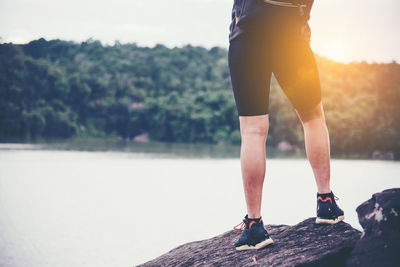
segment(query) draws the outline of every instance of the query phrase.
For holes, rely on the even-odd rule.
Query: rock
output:
[[[374,194],[371,199],[360,205],[357,210],[359,220],[364,230],[362,237],[357,243],[347,262],[349,266],[400,266],[400,188],[384,190],[383,192]]]
[[[282,141],[278,143],[277,148],[280,151],[288,151],[293,150],[293,144],[292,146],[289,142],[283,141]]]
[[[240,252],[236,251],[233,244],[239,236],[233,230],[213,238],[201,241],[193,242],[180,246],[161,256],[140,266],[250,266],[344,266],[347,259],[356,242],[360,239],[361,233],[353,228],[345,222],[341,222],[335,225],[319,225],[315,224],[315,218],[310,218],[294,226],[280,225],[267,225],[266,227],[275,243],[263,249],[255,251],[246,251]]]
[[[371,199],[360,205],[357,209],[359,220],[364,230],[362,234],[345,222],[341,222],[335,225],[318,225],[314,223],[315,218],[310,218],[294,226],[280,225],[267,225],[266,227],[275,243],[261,250],[239,252],[235,250],[233,244],[238,237],[233,230],[211,239],[189,243],[176,248],[161,256],[140,266],[289,266],[318,267],[341,266],[356,267],[360,266],[371,267],[400,267],[400,187],[374,194]]]
[[[226,146],[230,145],[230,142],[227,140],[220,140],[222,141],[218,141],[218,145],[221,146]]]
[[[149,137],[148,133],[143,133],[143,134],[135,136],[133,139],[134,142],[146,143],[149,142]]]
[[[384,160],[394,160],[395,156],[393,152],[383,152],[378,150],[374,150],[376,151],[373,151],[372,156],[373,159]]]

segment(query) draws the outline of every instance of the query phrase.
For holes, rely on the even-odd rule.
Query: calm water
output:
[[[0,266],[64,267],[79,266],[130,266],[139,264],[158,256],[183,243],[209,238],[229,230],[240,221],[245,214],[245,207],[238,159],[184,157],[183,155],[173,157],[169,154],[127,152],[96,152],[52,150],[39,150],[37,146],[22,145],[18,146],[1,144],[0,152]],[[268,161],[262,213],[266,224],[294,224],[315,215],[315,186],[310,166],[305,159],[273,159]],[[375,192],[394,187],[400,187],[400,164],[396,162],[357,160],[332,160],[332,188],[340,198],[339,203],[345,212],[347,222],[360,229],[355,208]],[[297,197],[294,201],[288,202],[286,195]]]

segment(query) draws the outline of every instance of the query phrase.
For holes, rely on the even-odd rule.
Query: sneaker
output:
[[[343,210],[340,209],[336,203],[337,197],[331,192],[332,193],[324,194],[317,194],[317,214],[316,223],[319,224],[335,224],[343,220],[344,220],[344,214]]]
[[[235,244],[236,250],[240,251],[244,250],[248,250],[259,249],[266,247],[268,245],[273,243],[273,240],[270,238],[268,233],[264,226],[263,222],[261,218],[257,219],[249,219],[247,215],[241,223],[234,227],[235,230],[243,231],[237,242]]]

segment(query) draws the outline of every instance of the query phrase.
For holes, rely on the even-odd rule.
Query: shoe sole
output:
[[[333,220],[331,219],[325,219],[317,217],[315,221],[316,224],[335,224],[343,220],[344,220],[344,216],[339,216],[339,217]]]
[[[250,250],[255,250],[263,248],[269,245],[274,243],[272,239],[270,238],[268,239],[263,241],[259,243],[254,246],[247,245],[243,245],[235,248],[239,251]]]

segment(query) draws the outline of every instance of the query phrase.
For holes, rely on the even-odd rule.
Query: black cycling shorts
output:
[[[240,34],[230,40],[229,53],[229,65],[232,85],[239,116],[251,116],[268,114],[268,107],[271,75],[273,73],[284,92],[291,102],[294,108],[299,111],[306,111],[316,106],[321,100],[321,90],[318,71],[314,55],[309,44],[310,30],[307,20],[298,8],[276,6],[259,1],[260,7],[253,13],[246,14],[245,20],[236,22],[231,27],[231,32],[240,29]]]

